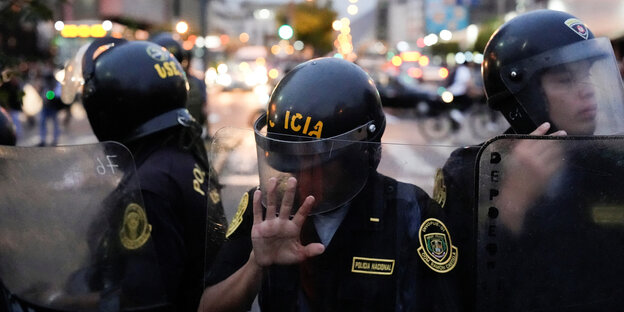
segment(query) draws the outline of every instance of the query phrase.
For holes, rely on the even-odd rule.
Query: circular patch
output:
[[[123,224],[120,233],[120,239],[123,246],[130,250],[138,249],[146,243],[150,236],[151,232],[151,226],[148,222],[146,215],[142,207],[135,203],[131,203],[127,207],[124,214]]]
[[[445,273],[450,271],[456,266],[458,258],[458,248],[452,245],[451,236],[446,227],[440,220],[433,218],[429,218],[422,223],[419,232],[419,238],[420,246],[418,250],[419,255],[425,264],[434,271],[440,273]]]
[[[242,223],[244,214],[248,205],[249,198],[249,194],[245,193],[242,197],[239,203],[238,209],[228,228],[226,235],[226,239],[227,238],[232,234],[233,234],[240,224]]]
[[[438,168],[436,172],[434,184],[433,195],[433,199],[443,208],[445,204],[447,194],[446,187],[444,180],[444,176],[443,171],[442,169]]]
[[[153,59],[160,62],[167,61],[171,52],[167,51],[164,47],[149,46],[146,51],[149,56]]]

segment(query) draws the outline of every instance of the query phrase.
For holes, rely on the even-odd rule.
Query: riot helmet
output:
[[[15,126],[13,123],[11,118],[7,112],[4,108],[0,107],[0,145],[16,145],[16,133]]]
[[[165,33],[160,33],[150,38],[149,41],[153,42],[166,48],[169,52],[173,54],[176,59],[181,63],[183,62],[184,58],[184,51],[182,46],[180,42],[176,39],[172,33],[164,32]]]
[[[614,53],[609,40],[605,38],[596,38],[581,20],[565,12],[549,10],[537,10],[517,16],[504,24],[493,34],[485,48],[482,73],[487,101],[491,108],[501,111],[517,133],[530,133],[540,124],[547,121],[551,123],[551,131],[564,130],[573,135],[612,134],[621,133],[624,128],[624,92]]]
[[[280,81],[271,94],[266,115],[261,116],[254,124],[261,189],[265,192],[269,178],[274,177],[283,184],[291,176],[297,177],[298,183],[295,200],[298,205],[309,195],[315,196],[316,202],[310,214],[326,212],[342,206],[358,194],[365,184],[371,172],[375,171],[380,159],[380,140],[385,128],[385,119],[379,95],[374,83],[365,71],[353,63],[337,58],[318,58],[299,64]]]
[[[66,76],[81,77],[62,87],[73,90],[82,90],[82,101],[94,133],[100,141],[111,140],[127,143],[156,132],[176,126],[197,126],[195,121],[184,107],[189,87],[186,76],[179,62],[163,47],[151,42],[143,41],[128,42],[121,39],[103,38],[94,41],[82,54],[76,56],[82,62],[71,62],[82,64],[72,69],[81,71],[82,75],[77,75],[66,67]],[[83,88],[78,88],[75,84],[82,84]]]

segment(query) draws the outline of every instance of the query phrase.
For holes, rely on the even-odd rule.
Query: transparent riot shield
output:
[[[209,152],[211,162],[219,177],[222,200],[229,223],[227,241],[224,248],[231,246],[251,248],[250,239],[252,197],[246,194],[249,190],[259,187],[263,195],[264,206],[270,177],[278,178],[278,195],[286,188],[285,183],[287,177],[295,177],[298,181],[293,209],[297,209],[304,198],[313,194],[316,203],[308,219],[314,221],[319,238],[314,238],[304,231],[302,241],[317,240],[327,244],[327,257],[331,257],[332,268],[342,268],[350,272],[353,283],[337,282],[338,274],[314,274],[313,287],[327,286],[321,290],[339,299],[354,293],[371,301],[369,309],[388,310],[388,305],[378,306],[383,303],[394,304],[396,297],[410,311],[443,297],[441,303],[449,303],[457,297],[446,292],[451,288],[442,286],[456,270],[463,255],[459,235],[445,218],[444,211],[431,198],[440,188],[434,187],[437,169],[442,167],[449,156],[458,146],[388,143],[373,143],[340,139],[331,139],[289,143],[281,138],[272,138],[251,129],[223,128],[215,133]],[[241,259],[219,259],[211,271],[213,276],[222,274],[221,279],[234,272],[222,272],[222,268]],[[397,293],[383,298],[373,296],[389,289],[396,289]],[[330,224],[334,220],[335,233],[319,224]],[[297,298],[297,294],[283,293],[283,298]],[[250,250],[237,252],[248,257]],[[249,241],[243,244],[236,243],[240,239]],[[373,168],[379,160],[377,174]],[[329,305],[320,310],[332,309]]]
[[[151,309],[164,305],[166,298],[151,237],[151,226],[146,216],[131,153],[122,145],[109,142],[97,144],[48,148],[0,147],[0,277],[6,301],[16,309],[25,311],[30,308],[58,311],[117,311]]]
[[[477,311],[620,311],[624,305],[624,197],[622,178],[624,174],[624,137],[522,137],[499,137],[486,144],[480,152],[478,171],[478,192],[476,261],[477,275]]]

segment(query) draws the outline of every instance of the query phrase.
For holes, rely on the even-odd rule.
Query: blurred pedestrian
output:
[[[11,117],[12,122],[15,128],[15,134],[17,139],[21,138],[22,134],[22,127],[20,117],[22,113],[22,101],[24,94],[22,82],[16,71],[9,69],[2,70],[2,77],[0,77],[0,106],[4,107],[7,110]]]
[[[53,129],[50,145],[55,146],[57,145],[61,130],[58,118],[59,111],[66,106],[61,100],[61,85],[59,81],[57,81],[52,71],[48,71],[44,73],[41,87],[42,109],[40,115],[39,133],[40,137],[40,142],[37,146],[46,146],[48,130],[48,121],[51,121]]]

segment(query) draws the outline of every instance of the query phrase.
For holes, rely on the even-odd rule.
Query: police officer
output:
[[[154,43],[142,41],[127,42],[123,40],[105,38],[93,42],[81,57],[83,84],[83,104],[94,133],[100,141],[118,141],[127,146],[134,156],[147,218],[138,222],[149,222],[163,280],[172,310],[189,311],[196,310],[203,288],[204,267],[209,266],[225,237],[225,220],[220,197],[219,184],[210,167],[203,142],[200,138],[201,129],[185,107],[189,83],[180,64],[169,51]],[[138,277],[158,272],[134,272]],[[128,237],[136,240],[140,243],[141,237]]]
[[[400,182],[377,172],[381,151],[380,142],[386,123],[378,93],[370,77],[355,64],[337,58],[319,58],[299,64],[283,78],[272,93],[266,116],[261,116],[254,125],[259,159],[260,187],[244,194],[228,231],[228,239],[209,275],[208,287],[204,293],[200,307],[201,311],[248,310],[258,291],[260,308],[265,311],[410,311],[421,310],[432,311],[451,307],[453,302],[434,280],[438,273],[424,264],[428,256],[419,254],[419,235],[438,234],[439,251],[445,252],[444,264],[435,268],[441,271],[451,271],[457,260],[457,247],[450,244],[450,238],[441,219],[430,218],[429,210],[439,210],[425,192],[417,186]],[[420,225],[427,224],[426,231]]]
[[[622,131],[622,84],[614,65],[614,54],[608,39],[595,37],[582,21],[567,13],[549,10],[538,10],[520,15],[501,26],[490,39],[485,49],[482,71],[487,101],[490,107],[501,112],[512,127],[505,134],[566,135],[614,134]],[[451,217],[450,225],[462,233],[455,235],[466,244],[474,242],[473,217],[476,211],[475,186],[475,170],[477,154],[481,145],[456,149],[437,174],[434,196]],[[525,185],[513,192],[526,201],[528,194],[534,194],[557,169],[555,160],[560,158],[562,152],[550,145],[548,150],[540,150],[545,144],[523,144],[515,148],[524,164],[517,174],[532,176],[531,185]],[[465,276],[460,279],[467,282],[463,289],[474,289],[474,263],[465,260],[475,259],[473,255],[466,255],[458,265],[458,272]],[[474,293],[466,293],[465,299],[470,307],[474,301]],[[517,176],[507,181],[526,181]],[[475,248],[466,248],[465,255]]]
[[[190,70],[192,51],[188,51],[183,48],[179,41],[175,39],[171,33],[160,33],[149,39],[151,41],[164,47],[171,52],[183,67],[186,73],[189,84],[189,91],[186,106],[190,113],[197,121],[200,125],[205,126],[206,118],[206,100],[207,102],[206,87],[204,81],[198,78],[191,73]]]

